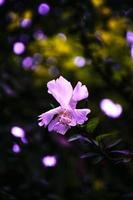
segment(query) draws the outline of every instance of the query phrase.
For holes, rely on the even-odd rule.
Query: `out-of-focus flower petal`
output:
[[[100,107],[103,112],[108,116],[113,118],[117,118],[121,116],[120,115],[122,114],[123,109],[121,105],[117,103],[115,103],[110,99],[102,99],[102,101],[100,103]]]
[[[40,126],[44,126],[42,125],[47,126],[53,118],[55,114],[59,114],[57,113],[61,112],[61,107],[60,106],[58,107],[50,110],[50,111],[43,113],[39,116],[39,122],[40,120],[39,125]]]
[[[70,82],[69,82],[61,76],[56,80],[53,80],[49,82],[48,83],[47,85],[48,89],[48,93],[52,94],[55,99],[59,102],[62,107],[68,107],[68,105],[72,96],[73,89]]]
[[[128,31],[126,36],[127,42],[132,43],[133,43],[133,32],[129,31]]]
[[[87,115],[91,112],[90,109],[74,109],[74,110],[73,114],[76,120],[77,124],[83,124],[84,122],[88,120]]]
[[[51,131],[49,132],[54,131],[63,135],[65,134],[70,127],[67,125],[63,124],[58,121],[58,118],[55,118],[55,119],[51,121],[48,127],[48,130]]]
[[[46,155],[48,156],[43,157],[42,162],[45,167],[54,167],[57,163],[57,161],[56,156],[50,155]]]
[[[83,86],[81,82],[78,82],[74,89],[72,97],[70,104],[72,107],[76,107],[76,102],[84,99],[88,97],[89,93],[88,95],[88,90],[86,86],[84,84]]]

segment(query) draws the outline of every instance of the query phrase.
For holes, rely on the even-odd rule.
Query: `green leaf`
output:
[[[112,133],[108,133],[100,135],[96,137],[96,141],[99,142],[107,138],[108,137],[116,138],[115,137],[119,134],[116,132],[110,132]]]
[[[96,118],[92,118],[88,123],[86,128],[87,130],[87,132],[93,132],[99,123],[99,118],[95,117]]]

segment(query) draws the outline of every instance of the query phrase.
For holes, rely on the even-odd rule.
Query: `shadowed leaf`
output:
[[[68,139],[68,142],[72,142],[78,140],[82,140],[87,142],[92,143],[88,138],[81,135],[75,135],[71,137]]]
[[[97,153],[90,152],[85,154],[84,154],[81,156],[79,157],[83,158],[87,158],[94,157],[100,155]]]
[[[96,118],[92,118],[88,123],[86,128],[87,130],[87,132],[93,132],[95,130],[99,123],[99,118],[95,117]]]
[[[123,139],[119,139],[117,140],[113,143],[107,146],[108,149],[113,147],[119,144],[122,140]]]
[[[96,141],[99,142],[109,137],[113,138],[117,136],[117,132],[111,132],[113,133],[108,133],[100,135],[96,137]]]

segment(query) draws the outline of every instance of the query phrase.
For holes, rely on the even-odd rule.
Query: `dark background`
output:
[[[130,53],[131,45],[126,40],[127,31],[133,31],[133,2],[129,0],[78,0],[74,1],[66,0],[33,1],[27,0],[6,0],[0,7],[0,200],[19,200],[23,199],[48,200],[78,200],[97,199],[102,200],[127,199],[133,199],[133,175],[132,156],[133,142],[132,138],[133,124],[133,62]],[[51,109],[53,105],[56,107],[57,103],[47,92],[47,82],[58,77],[60,74],[70,81],[74,87],[79,80],[86,85],[89,91],[89,98],[78,105],[82,108],[85,107],[91,109],[88,122],[83,126],[77,126],[68,131],[65,136],[55,133],[49,133],[46,128],[38,126],[37,118],[41,113]],[[101,111],[100,106],[101,99],[108,98],[122,106],[123,111],[119,118],[112,118],[106,115]],[[11,128],[15,126],[20,127],[25,130],[27,143],[22,142],[21,138],[16,137],[11,134]],[[56,166],[52,167],[47,167],[43,165],[42,158],[48,155],[56,156],[57,160]],[[22,54],[18,55],[13,51],[13,46],[15,42],[21,42],[26,46],[25,50]],[[38,13],[38,7],[42,3],[49,4],[50,10],[45,16]],[[78,67],[74,62],[75,56],[81,56],[87,61],[83,67]],[[32,60],[32,64],[28,67],[23,66],[23,60],[29,56]],[[30,20],[31,24],[26,27],[21,27],[21,21],[26,18]],[[16,153],[11,149],[15,143],[20,146],[20,152]],[[111,150],[125,150],[120,153],[112,154]],[[44,34],[42,38],[35,36],[38,31]],[[114,145],[110,149],[109,145]]]

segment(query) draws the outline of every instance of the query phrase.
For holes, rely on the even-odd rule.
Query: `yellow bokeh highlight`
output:
[[[71,50],[71,46],[62,39],[56,36],[57,37],[55,37],[48,39],[42,39],[35,42],[35,48],[38,48],[36,49],[40,48],[40,51],[41,49],[43,55],[45,55],[45,57],[54,57],[63,56],[64,54],[68,54]],[[33,47],[34,49],[34,44]]]
[[[101,31],[100,34],[101,39],[106,43],[110,43],[110,42],[112,39],[112,35],[109,33],[111,32]]]
[[[82,56],[82,52],[83,52],[81,45],[75,40],[71,39],[73,38],[65,39],[63,38],[58,35],[57,35],[51,38],[45,38],[40,40],[36,40],[29,48],[32,53],[36,53],[36,52],[40,53],[45,61],[48,59],[53,58],[51,59],[55,61],[56,62],[52,64],[59,67],[57,68],[62,68],[68,70],[76,70],[77,68],[77,67],[74,62],[74,58],[77,56]],[[47,68],[49,66],[51,66],[51,64],[47,64]]]
[[[99,33],[97,34],[99,34],[102,41],[107,45],[114,45],[112,44],[117,45],[115,44],[119,45],[118,48],[121,47],[125,46],[125,41],[123,37],[121,35],[113,33],[113,32],[101,30],[97,32]]]
[[[126,26],[126,20],[123,18],[111,18],[108,22],[108,27],[113,31],[122,31]]]
[[[9,15],[11,19],[11,21],[7,28],[8,28],[9,31],[12,31],[16,28],[20,27],[20,20],[23,19],[32,19],[33,15],[33,13],[29,10],[28,10],[24,12],[20,15],[19,14],[14,12],[10,12]]]
[[[99,7],[99,6],[103,5],[104,1],[105,0],[92,0],[92,2],[95,7]]]
[[[100,180],[95,180],[93,186],[94,190],[99,191],[104,189],[105,188],[105,184],[102,180],[98,179]]]
[[[23,18],[30,19],[32,18],[33,14],[30,10],[28,10],[24,12],[22,16]]]
[[[11,12],[10,11],[9,15],[11,19],[11,21],[7,28],[8,28],[9,31],[11,31],[18,27],[19,25],[19,17],[17,13]]]
[[[103,7],[101,10],[101,13],[106,16],[110,15],[111,14],[111,10],[107,7]]]

